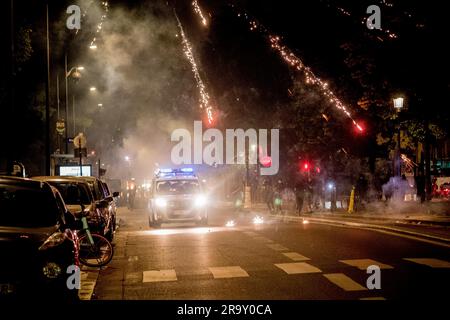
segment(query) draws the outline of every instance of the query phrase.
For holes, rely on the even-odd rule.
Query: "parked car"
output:
[[[67,272],[68,267],[77,264],[78,251],[77,242],[72,240],[75,236],[68,228],[75,220],[68,210],[57,189],[44,182],[22,178],[0,177],[0,253],[1,257],[0,270],[0,298],[19,297],[27,297],[35,299],[41,297],[58,299],[62,298],[77,299],[78,295],[77,289],[69,289],[66,283],[69,276]]]
[[[70,212],[75,215],[83,210],[88,213],[87,218],[91,231],[104,236],[110,240],[112,240],[114,232],[114,222],[110,213],[104,209],[104,205],[100,201],[96,200],[88,183],[78,177],[64,176],[41,176],[39,177],[34,177],[33,179],[46,182],[57,188],[61,194]]]
[[[119,196],[119,192],[113,192],[111,193],[106,183],[95,177],[77,177],[77,179],[87,182],[89,186],[99,209],[102,210],[102,215],[108,218],[108,224],[109,232],[106,236],[108,240],[112,241],[117,224],[116,221],[116,206],[114,198]]]

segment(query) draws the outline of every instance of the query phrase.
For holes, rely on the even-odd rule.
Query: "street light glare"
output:
[[[403,108],[404,98],[402,97],[398,97],[394,99],[393,98],[394,104],[394,108],[398,110],[401,110]]]
[[[96,91],[96,87],[90,87],[90,91],[93,92],[91,91]]]
[[[77,70],[84,70],[84,67],[83,66],[79,66],[78,68],[77,66]]]
[[[93,50],[97,49],[97,46],[95,45],[90,45],[89,48]]]

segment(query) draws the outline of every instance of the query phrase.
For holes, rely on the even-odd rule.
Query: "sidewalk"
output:
[[[382,221],[394,223],[404,223],[424,225],[446,226],[450,227],[450,203],[432,203],[427,205],[413,204],[405,204],[400,208],[393,206],[382,207],[380,202],[375,205],[368,205],[366,210],[350,213],[343,209],[338,209],[332,212],[328,210],[315,211],[311,213],[302,213],[302,217],[321,217],[343,219],[349,219],[368,220],[372,222],[377,221]],[[269,213],[267,206],[261,203],[252,205],[250,211],[263,211]],[[283,210],[284,215],[296,217],[298,215],[291,206]]]
[[[450,247],[450,215],[447,213],[423,213],[424,210],[416,210],[420,212],[407,213],[409,210],[396,213],[388,208],[384,212],[367,210],[361,212],[349,213],[342,209],[333,212],[329,211],[320,211],[309,213],[303,213],[299,216],[292,208],[284,210],[282,215],[270,215],[277,219],[281,219],[285,221],[302,222],[312,222],[322,224],[328,224],[349,227],[353,227],[376,230],[387,233],[393,233],[448,247]],[[265,214],[271,214],[265,204],[255,204],[247,211]]]

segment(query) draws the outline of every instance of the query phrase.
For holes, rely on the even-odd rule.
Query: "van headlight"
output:
[[[61,274],[62,270],[60,266],[56,263],[52,262],[49,262],[45,264],[42,270],[43,274],[48,278],[50,279],[54,279],[58,277]]]
[[[165,199],[161,198],[156,198],[155,201],[156,206],[161,207],[166,207],[167,205],[167,201]]]
[[[198,195],[195,199],[195,206],[198,207],[202,207],[206,205],[207,204],[207,200],[206,196],[202,195]]]

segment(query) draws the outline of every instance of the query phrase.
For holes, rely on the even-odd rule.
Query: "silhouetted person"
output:
[[[295,190],[296,207],[296,211],[298,215],[301,215],[301,213],[303,206],[305,191],[305,184],[303,180],[304,179],[299,179],[296,184],[294,192]]]
[[[420,199],[421,203],[425,202],[426,197],[425,186],[425,176],[424,176],[422,171],[419,171],[417,176],[415,178],[417,193],[417,197]]]
[[[355,187],[356,197],[356,210],[362,209],[363,207],[363,203],[366,199],[368,187],[368,183],[364,175],[360,174]]]
[[[266,181],[265,188],[265,193],[264,198],[270,212],[273,212],[274,210],[274,192],[272,184],[268,181]]]

